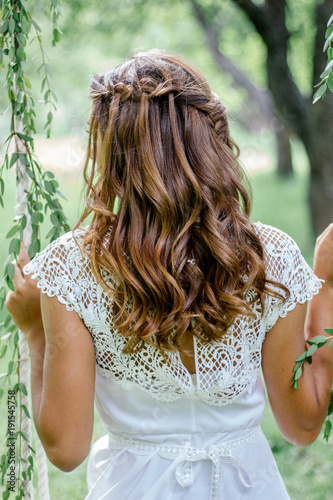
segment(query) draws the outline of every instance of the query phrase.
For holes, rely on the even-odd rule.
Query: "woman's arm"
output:
[[[289,312],[285,318],[280,318],[267,335],[263,345],[263,372],[272,409],[280,430],[286,439],[294,444],[303,445],[309,444],[316,439],[320,431],[329,406],[333,375],[333,348],[326,346],[320,348],[313,356],[312,364],[306,363],[297,389],[293,389],[292,383],[295,360],[308,346],[305,341],[317,335],[326,335],[323,329],[333,327],[333,226],[332,223],[318,239],[315,252],[314,271],[319,278],[325,279],[322,289],[311,299],[306,315],[306,305],[297,305],[293,311]]]
[[[39,306],[39,291],[34,280],[28,276],[24,277],[17,266],[14,280],[15,291],[8,294],[6,305],[16,324],[26,334],[31,356],[31,382],[33,410],[34,419],[37,431],[50,461],[64,471],[71,471],[85,459],[89,452],[93,427],[95,368],[94,346],[90,334],[77,314],[69,311],[55,297],[51,298],[41,293]],[[18,262],[21,268],[29,261],[26,252],[22,250]]]

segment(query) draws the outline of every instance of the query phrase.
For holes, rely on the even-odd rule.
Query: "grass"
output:
[[[274,172],[270,170],[255,174],[251,178],[254,196],[253,220],[259,220],[264,223],[276,226],[290,234],[298,243],[303,253],[310,262],[313,248],[306,198],[307,188],[307,176],[304,168],[295,173],[294,179],[286,181],[279,179]],[[333,461],[333,449],[331,445],[326,443],[320,438],[312,445],[306,448],[295,447],[286,442],[280,434],[268,404],[263,423],[263,429],[269,441],[288,490],[292,500],[327,500],[333,498],[330,465]],[[49,463],[49,480],[51,496],[51,500],[81,500],[85,497],[87,490],[85,479],[86,461],[71,473],[63,473]],[[72,225],[77,220],[79,212],[78,194],[80,190],[80,182],[77,175],[67,175],[59,179],[62,190],[69,200],[63,204]],[[5,215],[1,214],[0,258],[3,263],[7,252],[7,244],[5,240],[5,235],[12,225],[13,202],[15,189],[13,176],[9,175],[6,181],[7,192],[5,201],[8,208]],[[94,440],[104,434],[103,426],[96,415],[94,431]],[[4,398],[0,410],[0,422],[3,429],[7,418]],[[0,373],[6,369],[8,357],[0,360]],[[44,234],[48,231],[46,227]]]

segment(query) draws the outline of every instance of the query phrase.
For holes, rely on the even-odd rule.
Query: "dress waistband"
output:
[[[246,465],[235,455],[247,447],[247,445],[257,443],[264,437],[260,425],[250,429],[248,433],[241,437],[221,443],[220,445],[211,445],[205,448],[200,448],[188,446],[172,445],[162,445],[143,442],[117,434],[109,433],[109,444],[112,448],[123,449],[135,454],[142,455],[148,455],[152,453],[156,453],[163,458],[170,460],[175,460],[177,464],[175,472],[176,479],[180,486],[185,487],[190,487],[193,483],[193,474],[192,463],[202,460],[212,460],[212,476],[211,483],[210,500],[221,500],[221,491],[225,481],[224,464],[229,464],[233,466],[237,469],[238,477],[242,485],[246,488],[251,488],[253,485],[251,474]]]

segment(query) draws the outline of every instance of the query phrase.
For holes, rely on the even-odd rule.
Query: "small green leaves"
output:
[[[331,72],[327,79],[327,85],[330,91],[333,92],[333,73]]]
[[[60,33],[59,29],[55,28],[53,31],[54,40],[57,42],[59,42],[61,37],[61,31]]]
[[[7,274],[10,280],[13,280],[15,273],[15,267],[13,263],[9,263],[7,266]]]
[[[313,103],[315,103],[321,98],[325,97],[327,88],[333,93],[333,78],[332,74],[333,62],[333,49],[332,45],[333,41],[333,14],[329,20],[327,24],[327,28],[325,34],[325,42],[323,48],[323,52],[327,52],[328,62],[324,71],[320,76],[321,80],[319,84],[315,85],[315,87],[319,86],[319,88],[316,92],[313,97]]]
[[[19,238],[15,238],[11,240],[9,247],[9,253],[17,256],[19,254],[21,245],[21,242]]]
[[[307,358],[309,358],[317,351],[318,347],[318,345],[314,344],[312,344],[308,350],[307,353]]]
[[[322,335],[317,335],[319,336],[312,337],[311,339],[307,340],[307,343],[310,345],[317,344],[319,348],[320,347],[326,344],[326,343],[328,339],[326,336]]]
[[[13,236],[19,231],[20,227],[19,225],[16,225],[12,227],[8,233],[7,232],[6,239],[7,239],[11,238]]]
[[[327,86],[326,87],[326,83],[323,83],[316,92],[313,97],[313,104],[317,102],[319,99],[325,95]]]
[[[296,371],[294,375],[294,379],[295,381],[299,379],[301,377],[302,373],[302,367],[299,367]]]
[[[295,361],[294,374],[293,379],[291,384],[295,390],[299,385],[299,380],[302,375],[303,371],[303,365],[306,361],[311,364],[312,362],[312,357],[316,352],[319,348],[324,346],[328,343],[329,346],[333,346],[333,329],[328,328],[324,331],[331,336],[327,337],[324,335],[318,335],[306,341],[310,346],[308,350],[303,352],[297,357]],[[324,423],[323,429],[324,431],[324,439],[328,442],[332,429],[332,424],[329,416],[333,413],[333,392],[332,390],[330,404],[327,413],[327,417]]]
[[[327,442],[329,438],[331,433],[332,428],[332,424],[330,420],[328,419],[326,419],[324,423],[324,435],[323,437]]]
[[[27,390],[24,384],[19,382],[20,383],[15,384],[14,389],[17,392],[19,390],[25,395],[27,396]]]
[[[27,417],[27,418],[31,418],[30,414],[26,406],[22,404],[21,407]]]
[[[307,355],[307,351],[304,352],[299,356],[296,358],[296,363],[297,363],[306,359]]]
[[[8,346],[8,344],[4,344],[1,349],[0,356],[0,358],[3,358],[5,356]]]

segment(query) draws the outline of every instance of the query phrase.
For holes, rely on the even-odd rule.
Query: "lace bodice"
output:
[[[299,303],[303,303],[317,293],[321,285],[302,256],[295,242],[288,235],[272,227],[257,223],[255,229],[263,244],[266,268],[268,277],[285,285],[290,290],[290,298],[282,305],[276,298],[266,297],[263,317],[257,306],[253,304],[254,318],[238,317],[228,332],[220,342],[205,343],[198,338],[194,337],[194,349],[196,372],[196,382],[184,366],[178,352],[166,353],[165,357],[153,346],[146,344],[137,352],[128,354],[122,353],[126,340],[115,328],[112,317],[109,296],[98,283],[91,270],[88,255],[80,251],[71,233],[67,233],[52,243],[32,260],[24,269],[25,274],[32,273],[34,278],[39,278],[38,285],[43,293],[56,297],[70,311],[75,311],[82,319],[92,336],[95,349],[97,371],[104,377],[110,377],[114,382],[121,383],[125,389],[133,385],[149,393],[153,398],[163,401],[172,401],[184,396],[190,398],[202,400],[211,405],[221,406],[232,402],[240,395],[251,390],[260,372],[262,343],[268,330],[272,328],[279,316],[283,317]],[[112,285],[113,277],[109,274],[105,274],[103,278]],[[82,237],[84,229],[75,232],[78,242]],[[194,329],[199,329],[199,325],[194,324]]]

